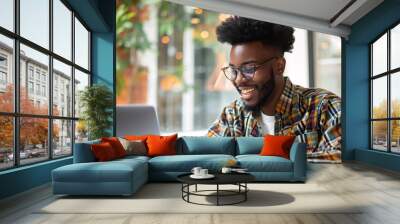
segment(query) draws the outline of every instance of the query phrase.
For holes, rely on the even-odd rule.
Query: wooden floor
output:
[[[54,200],[49,185],[40,187],[31,191],[13,197],[0,202],[0,223],[26,223],[30,224],[69,223],[78,223],[131,224],[168,224],[192,224],[218,224],[223,223],[234,224],[243,223],[247,224],[260,223],[302,223],[306,224],[319,223],[359,223],[400,224],[400,174],[394,173],[357,163],[347,163],[343,164],[309,164],[308,182],[319,184],[350,203],[353,201],[362,202],[366,205],[360,213],[354,214],[150,214],[37,214],[32,211]]]

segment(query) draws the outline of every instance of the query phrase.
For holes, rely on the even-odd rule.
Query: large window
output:
[[[73,143],[78,140],[75,136],[79,136],[79,140],[86,140],[87,136],[86,126],[82,125],[76,128],[76,124],[80,123],[78,106],[73,106],[79,103],[79,92],[90,84],[90,32],[86,26],[63,0],[0,0],[0,7],[0,165],[0,170],[12,168],[24,165],[72,155]]]
[[[398,88],[400,85],[400,25],[397,25],[382,35],[370,45],[371,59],[371,92],[371,149],[396,153],[400,153],[400,92]]]

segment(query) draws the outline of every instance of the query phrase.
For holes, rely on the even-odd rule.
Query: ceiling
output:
[[[295,27],[339,36],[346,37],[351,33],[351,25],[357,21],[363,16],[384,1],[382,0],[250,0],[217,0],[203,0],[199,1],[193,0],[168,0],[176,3],[198,7],[213,11],[237,15]]]

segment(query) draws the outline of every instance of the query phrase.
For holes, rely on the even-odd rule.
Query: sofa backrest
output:
[[[236,145],[234,138],[230,137],[217,137],[195,136],[185,136],[179,138],[177,142],[177,154],[187,154],[191,155],[198,154],[220,154],[235,155],[235,151]]]
[[[236,155],[251,154],[258,154],[260,153],[263,146],[263,141],[264,143],[263,137],[237,137],[236,140]]]

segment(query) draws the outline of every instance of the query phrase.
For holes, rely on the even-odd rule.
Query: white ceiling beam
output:
[[[338,25],[334,27],[331,27],[329,21],[294,14],[277,10],[252,6],[244,3],[237,3],[221,0],[216,1],[216,0],[168,0],[168,1],[180,4],[201,8],[212,11],[240,16],[279,24],[319,32],[343,37],[347,38],[350,33],[350,27],[345,25]]]
[[[348,18],[356,11],[362,7],[362,6],[368,2],[368,0],[357,0],[346,9],[338,16],[333,20],[330,22],[330,26],[332,27],[336,27],[337,26]]]

